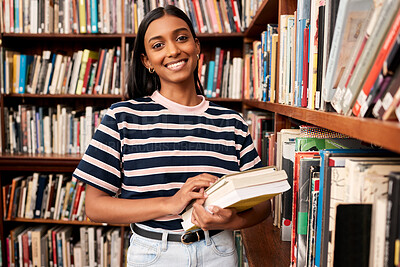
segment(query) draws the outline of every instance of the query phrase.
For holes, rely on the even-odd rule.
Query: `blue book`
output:
[[[330,188],[330,176],[329,159],[334,156],[337,157],[343,156],[344,157],[351,157],[360,156],[364,157],[369,156],[395,156],[397,155],[387,150],[379,149],[325,149],[320,151],[321,160],[320,175],[320,188],[317,207],[317,223],[316,230],[315,253],[315,266],[326,266],[326,260],[327,252],[326,254],[329,238],[329,222]]]
[[[39,107],[39,118],[40,134],[41,132],[40,139],[40,152],[43,153],[44,153],[44,127],[43,120],[44,116],[43,109],[44,109],[43,107]]]
[[[215,65],[215,61],[209,61],[209,68],[208,66],[209,72],[208,70],[207,84],[206,97],[212,97],[212,95],[214,84],[213,82],[214,78]]]
[[[98,33],[98,1],[96,0],[91,0],[90,9],[91,7],[91,33]]]
[[[48,176],[44,174],[40,174],[42,175],[39,175],[37,191],[37,196],[36,200],[34,214],[33,212],[34,218],[41,218],[42,214],[41,213],[42,209],[41,209],[44,192],[47,185],[47,180]]]
[[[47,83],[47,88],[43,88],[45,89],[45,94],[49,94],[50,92],[50,88],[52,79],[54,74],[55,66],[56,53],[54,53],[50,56],[52,56],[51,61],[52,65],[52,69],[50,73],[50,76],[48,84]]]
[[[310,20],[311,2],[310,0],[298,0],[297,3],[298,11],[297,15],[296,50],[296,56],[295,79],[295,95],[294,99],[295,103],[295,106],[301,106],[301,96],[302,98],[301,90],[302,86],[303,64],[303,54],[304,30],[307,24],[307,20]]]
[[[19,26],[19,8],[20,8],[19,4],[19,0],[12,0],[10,1],[14,1],[14,31],[15,33],[19,33],[22,32],[22,27],[20,24]],[[20,30],[20,26],[21,26],[21,32]]]
[[[20,70],[19,79],[18,93],[22,94],[25,93],[26,85],[27,66],[27,55],[21,54],[20,57],[20,67],[19,72]]]

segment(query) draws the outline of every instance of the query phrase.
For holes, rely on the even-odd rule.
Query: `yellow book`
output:
[[[86,21],[86,13],[85,0],[79,0],[79,8],[78,6],[79,12],[79,33],[84,33],[88,32],[86,30],[87,26]]]
[[[223,32],[221,23],[221,18],[220,13],[218,8],[218,4],[216,0],[213,0],[214,8],[216,14],[216,18],[219,31],[219,33],[222,33]]]
[[[287,180],[287,174],[284,170],[277,171],[275,167],[270,166],[232,174],[229,174],[222,177],[215,183],[204,191],[209,195],[203,205],[207,211],[208,206],[217,206],[221,208],[235,208],[237,212],[240,212],[248,209],[277,195],[290,189],[290,186]],[[193,211],[193,207],[190,203],[182,215],[182,228],[187,231],[199,228],[191,222],[191,216]]]
[[[89,58],[96,60],[98,60],[98,52],[89,50],[90,49],[84,49],[82,57],[78,80],[76,90],[76,94],[78,95],[82,94],[82,90],[84,82],[86,70],[87,68],[88,67],[90,68],[90,66],[88,66],[87,65]]]

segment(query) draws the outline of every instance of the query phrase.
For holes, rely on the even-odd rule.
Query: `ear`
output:
[[[197,49],[196,54],[200,54],[201,51],[200,46],[200,40],[199,42],[198,38],[196,38],[194,39],[196,46],[196,51]]]
[[[146,55],[142,53],[140,57],[143,65],[144,65],[146,69],[152,68],[152,65],[149,60],[147,56],[148,55]]]

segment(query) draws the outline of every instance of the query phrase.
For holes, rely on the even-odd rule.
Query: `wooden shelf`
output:
[[[31,219],[19,218],[15,218],[10,220],[5,220],[3,221],[8,223],[19,222],[31,223],[46,224],[57,224],[78,225],[99,226],[108,226],[125,227],[129,227],[129,224],[113,224],[99,223],[88,221],[78,221],[62,220],[42,219]]]
[[[295,119],[318,126],[342,133],[354,138],[359,139],[372,144],[383,147],[400,154],[400,123],[397,122],[383,121],[371,118],[360,118],[340,115],[332,112],[327,112],[295,107],[273,103],[269,103],[252,100],[244,100],[243,103],[248,106],[273,112]]]
[[[22,94],[18,94],[12,93],[14,94],[5,94],[3,95],[5,99],[10,98],[31,98],[35,99],[36,98],[40,99],[49,98],[49,99],[53,98],[61,98],[80,99],[112,99],[121,100],[123,96],[119,95],[107,94],[83,94],[79,95],[73,94],[27,94],[29,93]]]
[[[260,6],[248,28],[244,33],[245,38],[246,37],[256,37],[258,38],[262,31],[266,30],[266,25],[269,23],[273,23],[277,24],[278,22],[278,0],[264,0],[262,4]]]
[[[288,266],[290,265],[290,242],[282,242],[280,236],[280,229],[274,226],[273,225],[273,220],[270,215],[266,220],[259,224],[249,228],[241,230],[248,260],[251,267],[265,267]]]
[[[69,172],[73,172],[77,166],[81,159],[82,155],[78,154],[56,155],[58,154],[7,154],[3,153],[0,157],[0,170],[3,171],[34,171]]]

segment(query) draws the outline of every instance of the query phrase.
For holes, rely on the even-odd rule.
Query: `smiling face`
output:
[[[198,40],[194,39],[187,23],[180,18],[167,14],[162,17],[151,22],[145,34],[144,43],[146,55],[142,54],[141,58],[145,67],[154,69],[160,79],[161,84],[161,88],[165,88],[171,85],[177,86],[178,84],[186,86],[190,85],[194,87],[194,71],[197,65],[197,56],[200,52],[200,45]]]

